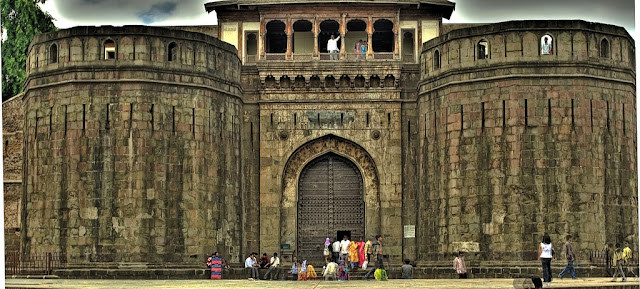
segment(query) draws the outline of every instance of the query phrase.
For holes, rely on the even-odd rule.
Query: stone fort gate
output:
[[[286,165],[283,175],[283,189],[281,217],[281,244],[295,244],[296,255],[302,256],[311,261],[321,262],[325,238],[340,239],[345,235],[351,240],[366,239],[365,232],[374,232],[379,230],[380,212],[378,174],[376,164],[364,148],[353,142],[334,135],[328,135],[305,143],[292,153]]]

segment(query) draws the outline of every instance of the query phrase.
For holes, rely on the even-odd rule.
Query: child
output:
[[[299,267],[299,274],[298,281],[307,281],[307,269],[306,260],[304,260],[302,264]]]
[[[361,52],[360,57],[361,59],[365,59],[366,57],[366,53],[368,49],[368,42],[366,41],[365,40],[361,46]]]

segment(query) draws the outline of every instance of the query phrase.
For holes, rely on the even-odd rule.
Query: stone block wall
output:
[[[29,48],[29,71],[24,99],[24,148],[25,208],[22,212],[22,240],[24,253],[61,252],[76,263],[97,262],[201,263],[205,256],[219,250],[232,262],[240,262],[242,229],[240,136],[242,110],[239,63],[235,50],[229,45],[202,34],[152,27],[78,27],[37,36]],[[115,41],[116,51],[114,59],[104,59],[107,40]],[[176,47],[170,58],[170,47]]]
[[[477,259],[506,261],[535,260],[541,237],[546,231],[550,234],[556,248],[561,248],[565,235],[572,234],[577,254],[592,250],[602,250],[607,243],[629,242],[632,247],[638,245],[635,71],[633,41],[623,28],[577,21],[525,21],[504,23],[455,30],[425,44],[421,61],[424,73],[419,90],[419,195],[418,238],[426,241],[418,245],[419,260],[448,260],[458,250],[474,252]],[[554,35],[553,55],[538,55],[540,38],[547,34]],[[491,59],[474,59],[479,39],[489,40]],[[606,43],[601,39],[608,39],[610,55],[598,50]],[[440,68],[432,57],[440,55]]]
[[[4,208],[4,223],[5,251],[18,251],[20,248],[19,236],[20,228],[20,219],[22,191],[22,169],[23,163],[22,159],[23,135],[22,131],[24,122],[22,104],[22,93],[2,103],[3,117],[3,144]]]

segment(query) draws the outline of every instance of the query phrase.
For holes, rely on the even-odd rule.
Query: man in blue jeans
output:
[[[572,238],[571,234],[566,236],[566,241],[564,245],[564,248],[565,256],[567,259],[568,264],[567,265],[558,276],[562,279],[565,274],[570,270],[571,275],[572,279],[576,279],[574,265],[575,257],[574,250],[573,252],[571,241],[572,243]]]

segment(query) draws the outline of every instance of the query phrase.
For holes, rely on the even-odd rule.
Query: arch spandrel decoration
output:
[[[298,181],[303,168],[311,161],[327,153],[332,152],[348,159],[354,163],[360,171],[363,178],[366,221],[365,226],[365,234],[370,235],[380,232],[380,205],[379,176],[376,164],[368,152],[358,144],[334,135],[327,135],[305,143],[292,153],[284,167],[282,183],[281,214],[281,244],[296,244],[297,218]]]

